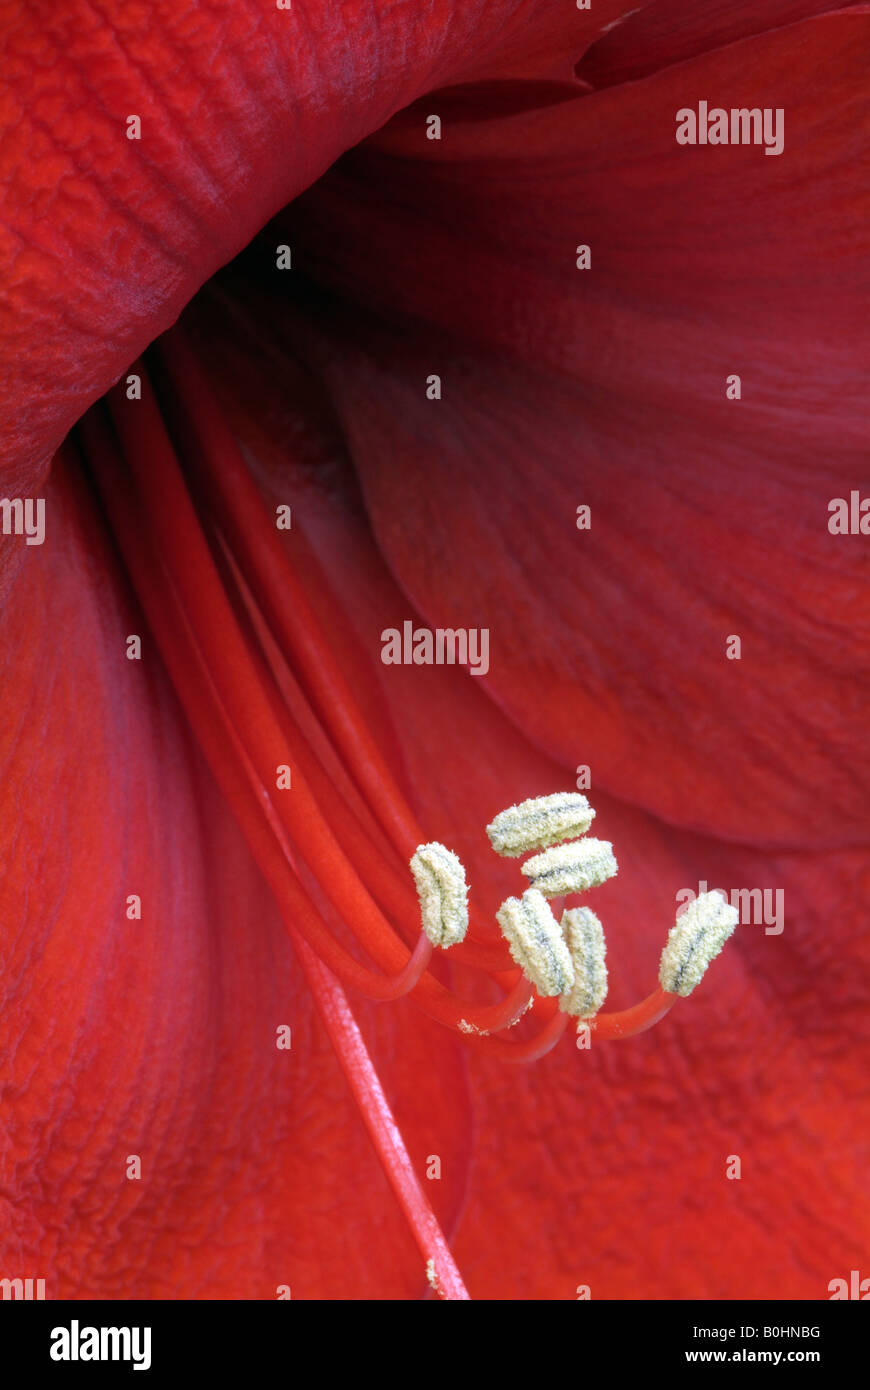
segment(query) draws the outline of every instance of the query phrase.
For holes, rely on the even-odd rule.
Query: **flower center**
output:
[[[141,363],[132,369],[141,381],[141,394],[130,400],[120,385],[82,420],[78,434],[145,614],[193,731],[273,893],[355,1097],[401,1204],[446,1297],[466,1296],[437,1224],[411,1167],[341,986],[381,1001],[409,994],[427,1014],[510,1062],[531,1061],[556,1045],[573,1013],[600,1038],[625,1037],[651,1026],[704,973],[711,932],[720,945],[730,931],[721,910],[711,908],[671,934],[659,990],[621,1014],[597,1015],[606,985],[603,940],[595,914],[576,908],[557,923],[546,898],[586,890],[617,872],[610,845],[583,837],[595,814],[584,798],[564,793],[511,807],[488,827],[494,849],[508,856],[544,849],[522,867],[532,884],[521,899],[509,899],[497,913],[505,938],[498,944],[467,898],[464,870],[455,853],[423,836],[332,655],[285,549],[211,391],[179,330],[172,331],[154,354],[154,386]],[[503,997],[493,1005],[467,1001],[436,979],[429,968],[435,947],[453,949],[457,960],[499,984]],[[519,1041],[494,1037],[529,1012],[536,1021],[531,1036]],[[422,933],[408,862],[411,866],[422,913]]]

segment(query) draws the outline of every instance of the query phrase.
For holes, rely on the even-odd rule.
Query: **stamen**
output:
[[[558,844],[585,834],[596,814],[584,796],[578,793],[558,793],[544,797],[528,799],[501,812],[486,828],[494,850],[501,856],[516,857],[530,850]]]
[[[537,1033],[524,1041],[516,1043],[499,1038],[490,1039],[484,1044],[480,1044],[481,1048],[485,1047],[488,1055],[510,1063],[530,1063],[538,1060],[549,1053],[561,1039],[567,1028],[568,1016],[557,1009]]]
[[[666,992],[684,997],[688,996],[700,981],[710,963],[720,952],[726,940],[730,937],[739,921],[739,911],[727,902],[723,895],[715,891],[699,895],[683,912],[670,932],[660,960],[659,981]]]
[[[482,1037],[489,1037],[494,1030],[481,1026],[464,1018],[460,1018],[458,1024],[459,1031],[465,1034]],[[535,1001],[535,997],[532,993],[527,995],[521,1008],[505,1026],[508,1029],[516,1026],[529,1010],[533,1008]],[[523,982],[525,978],[521,972],[518,979]]]
[[[574,987],[562,995],[559,1006],[562,1011],[582,1019],[589,1018],[598,1012],[607,994],[608,982],[605,960],[606,946],[602,924],[597,916],[585,906],[564,911],[561,921],[562,932],[571,956],[575,978]]]
[[[543,997],[558,995],[572,988],[574,981],[574,971],[570,955],[553,912],[541,894],[534,889],[528,889],[522,899],[508,898],[495,915],[507,941],[513,958]]]
[[[665,1016],[677,1001],[677,997],[657,987],[647,998],[625,1010],[607,1013],[600,1013],[588,1020],[587,1025],[592,1031],[593,1038],[597,1040],[612,1040],[633,1037],[651,1028]]]
[[[594,839],[582,839],[568,844],[560,845],[528,860],[522,867],[522,871],[531,881],[531,887],[548,898],[585,891],[601,884],[616,875],[618,869],[611,843]]]
[[[419,846],[409,864],[416,884],[420,905],[423,929],[434,946],[447,948],[462,941],[468,928],[468,891],[464,868],[457,855],[438,842]]]

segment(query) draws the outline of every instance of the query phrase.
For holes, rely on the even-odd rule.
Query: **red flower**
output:
[[[353,1005],[408,1145],[474,1297],[641,1297],[825,1297],[830,1280],[867,1261],[861,1142],[866,1041],[867,743],[867,540],[828,532],[828,500],[870,491],[859,457],[862,205],[867,7],[793,3],[556,6],[497,0],[431,8],[306,5],[287,11],[229,1],[208,7],[6,6],[3,264],[11,268],[2,378],[3,495],[46,498],[45,546],[0,536],[4,684],[0,1032],[7,1118],[1,1162],[3,1277],[45,1277],[49,1297],[275,1297],[410,1297],[426,1289],[422,1263],[338,1069],[275,904],[241,832],[257,836],[232,732],[221,734],[205,683],[185,674],[199,652],[237,704],[229,726],[266,758],[268,713],[245,678],[172,467],[180,455],[207,531],[216,516],[250,585],[260,542],[239,513],[219,518],[233,435],[267,505],[293,507],[286,553],[350,695],[336,703],[297,656],[282,693],[325,770],[293,743],[294,792],[311,783],[334,840],[398,904],[384,822],[405,795],[425,835],[458,851],[484,920],[518,885],[517,865],[495,859],[482,828],[510,801],[572,785],[578,764],[590,766],[597,832],[615,843],[621,874],[599,892],[617,1010],[649,991],[679,889],[709,885],[784,894],[784,920],[745,924],[695,999],[642,1038],[580,1052],[565,1041],[536,1064],[515,1068],[403,1002]],[[381,665],[379,634],[406,621],[491,631],[489,673]],[[785,111],[785,149],[679,147],[673,115],[699,102]],[[361,807],[332,723],[343,719],[384,758],[391,791]],[[291,198],[286,211],[209,285],[144,369],[129,364]],[[331,842],[311,812],[296,824],[289,851],[312,864]],[[47,467],[68,429],[118,377],[110,416],[99,406]],[[123,388],[130,371],[155,379],[136,403]],[[483,999],[475,973],[458,969],[453,988]],[[124,659],[128,635],[142,635],[142,662]],[[276,270],[276,246],[292,248],[292,272]],[[366,923],[330,918],[337,940]],[[429,114],[441,116],[442,140],[426,140]],[[276,611],[301,611],[273,584]],[[172,626],[181,590],[190,627]]]

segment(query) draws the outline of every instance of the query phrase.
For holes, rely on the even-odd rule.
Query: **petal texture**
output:
[[[594,763],[599,785],[682,826],[768,846],[867,842],[868,556],[864,538],[829,534],[830,500],[870,489],[861,440],[865,408],[857,364],[869,345],[861,300],[867,265],[865,69],[870,17],[856,10],[812,19],[684,61],[644,80],[506,118],[461,120],[430,150],[419,125],[407,115],[373,145],[353,153],[280,221],[304,272],[342,294],[324,334],[324,313],[301,318],[309,354],[328,384],[351,445],[380,544],[402,587],[434,625],[490,628],[493,654],[484,687],[537,745],[572,763]],[[675,141],[675,113],[701,93],[725,105],[785,108],[785,152],[768,159],[760,146],[684,148]],[[575,246],[591,247],[592,268],[576,269]],[[740,401],[725,395],[732,373],[743,383]],[[432,374],[441,378],[441,400],[426,399]]]
[[[2,616],[3,712],[0,728],[2,887],[0,891],[0,1054],[4,1058],[0,1188],[4,1272],[45,1278],[49,1298],[275,1298],[282,1284],[297,1298],[419,1298],[427,1289],[423,1267],[356,1112],[270,897],[184,724],[140,614],[128,593],[73,454],[56,467],[49,489],[51,537],[26,556]],[[458,1218],[467,1176],[470,1130],[462,1045],[405,1003],[378,1010],[353,1001],[421,1180],[431,1153],[443,1157],[442,1178],[425,1186],[448,1231]],[[142,661],[126,660],[127,635],[142,635]],[[291,1048],[278,1049],[278,1029],[290,1027]],[[141,1160],[141,1178],[128,1176],[133,1157]]]
[[[141,350],[172,322],[200,284],[244,246],[270,216],[320,175],[335,158],[428,90],[474,73],[492,78],[503,72],[532,71],[574,83],[573,65],[610,19],[631,9],[626,0],[597,0],[595,16],[539,0],[476,0],[472,3],[348,0],[325,7],[314,0],[295,0],[290,10],[262,0],[137,4],[108,0],[70,0],[62,6],[5,0],[0,7],[0,53],[4,74],[0,124],[5,132],[0,157],[0,253],[5,275],[0,461],[41,475],[67,429]]]

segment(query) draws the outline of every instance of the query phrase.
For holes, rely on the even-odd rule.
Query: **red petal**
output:
[[[816,15],[860,7],[849,0],[844,3],[833,3],[829,0],[709,0],[699,5],[682,0],[656,0],[639,7],[592,45],[575,68],[579,77],[597,89],[644,77],[662,68],[748,37],[762,34]]]
[[[863,392],[854,368],[868,337],[859,292],[869,237],[855,161],[869,124],[862,93],[868,17],[853,11],[817,19],[707,54],[635,83],[510,118],[457,121],[426,164],[409,117],[345,161],[280,220],[304,271],[366,306],[305,317],[303,331],[343,420],[380,543],[402,587],[434,625],[490,627],[494,654],[486,688],[530,738],[568,763],[590,763],[598,785],[685,826],[766,845],[847,844],[866,838],[870,764],[865,546],[861,539],[828,534],[829,501],[870,483],[862,455]],[[674,112],[701,93],[727,105],[753,105],[762,90],[765,103],[786,109],[785,152],[767,159],[760,148],[683,148],[674,141]],[[725,400],[726,376],[742,375],[743,400]],[[592,270],[575,270],[576,244],[592,246]],[[444,400],[426,400],[427,376],[442,376]],[[592,531],[574,526],[579,504],[592,507]],[[730,636],[742,638],[742,661],[725,659]]]
[[[200,284],[246,244],[267,219],[321,174],[335,158],[427,90],[472,75],[494,76],[506,71],[559,71],[573,79],[572,65],[608,20],[630,8],[626,0],[596,0],[596,17],[542,0],[438,0],[421,15],[418,8],[350,0],[327,9],[298,0],[289,11],[258,0],[217,0],[205,7],[164,0],[141,8],[112,0],[70,0],[61,7],[7,5],[0,38],[0,58],[5,76],[0,121],[7,133],[0,163],[2,182],[0,258],[12,280],[3,321],[4,358],[0,367],[0,458],[41,472],[70,425],[142,349],[173,321]],[[141,140],[127,139],[127,116],[141,119]]]

